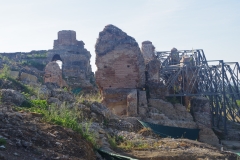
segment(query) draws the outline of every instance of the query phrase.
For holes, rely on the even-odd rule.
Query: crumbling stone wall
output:
[[[144,61],[137,43],[134,38],[130,37],[124,32],[118,28],[112,25],[107,25],[103,31],[99,33],[99,37],[95,46],[96,52],[96,64],[98,69],[96,72],[96,81],[98,85],[101,89],[112,88],[142,88],[145,84],[145,76],[144,72],[145,68]]]
[[[161,63],[157,58],[155,54],[155,48],[152,43],[151,41],[145,41],[143,42],[142,43],[141,52],[144,58],[146,75],[146,87],[148,94],[148,98],[159,98],[164,99],[164,97],[168,94],[166,91],[166,89],[162,82],[160,80],[160,73]]]
[[[63,31],[59,31],[58,34],[58,39],[56,40],[54,40],[54,48],[56,49],[57,47],[61,47],[63,45],[76,45],[77,42],[76,37],[76,32],[74,31],[68,30],[70,31],[64,30]]]
[[[115,26],[111,25],[107,25],[102,32],[99,33],[99,37],[95,46],[96,54],[96,62],[97,70],[95,74],[96,82],[100,89],[103,95],[103,102],[117,114],[120,115],[136,115],[137,111],[131,108],[135,106],[131,104],[137,104],[138,99],[134,96],[133,91],[135,89],[140,89],[144,88],[145,84],[145,67],[144,60],[139,47],[135,39],[129,36],[124,32],[120,29]],[[131,100],[128,103],[127,99]],[[115,103],[108,103],[113,102]]]
[[[55,61],[48,63],[45,69],[44,82],[46,83],[50,82],[48,83],[55,83],[59,85],[61,87],[66,86],[66,82],[63,80],[62,75],[62,71],[59,66]]]
[[[91,56],[90,52],[85,49],[84,46],[85,45],[83,41],[78,41],[76,38],[76,32],[69,30],[58,31],[58,39],[54,41],[54,45],[53,49],[49,50],[45,50],[26,52],[4,53],[0,53],[0,59],[6,57],[21,64],[12,69],[22,72],[26,72],[26,73],[35,75],[39,79],[43,78],[44,73],[41,72],[49,62],[51,67],[52,63],[50,62],[57,61],[52,58],[57,55],[58,55],[63,63],[62,70],[62,79],[66,79],[67,85],[74,89],[74,88],[93,89],[94,75],[91,68],[90,61]],[[48,66],[45,70],[47,74],[53,70],[48,71],[49,67]],[[46,82],[51,81],[49,78],[44,77],[46,80]],[[37,68],[38,70],[34,70],[34,68]],[[23,67],[27,65],[29,67]],[[33,70],[35,71],[31,72]],[[38,77],[41,76],[41,78]]]
[[[156,59],[155,52],[154,54],[155,50],[155,47],[153,46],[151,41],[146,41],[142,42],[142,44],[141,51],[144,58],[145,65],[146,65],[152,60]]]
[[[59,60],[61,60],[63,64],[62,65],[62,78],[65,79],[67,84],[73,88],[77,88],[92,89],[94,85],[90,83],[94,78],[94,76],[91,68],[90,61],[91,56],[90,52],[85,49],[84,46],[85,45],[83,41],[77,41],[76,38],[76,32],[74,31],[68,30],[58,31],[58,39],[54,41],[54,47],[53,49],[48,51],[47,56],[48,62],[54,61],[53,57],[60,57]]]

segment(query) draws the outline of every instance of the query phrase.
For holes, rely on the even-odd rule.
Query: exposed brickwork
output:
[[[95,74],[96,82],[103,94],[103,102],[117,114],[120,115],[130,115],[132,116],[137,114],[137,97],[135,102],[129,101],[133,98],[127,97],[132,91],[138,88],[143,88],[145,85],[145,67],[144,60],[137,42],[120,29],[112,25],[107,25],[103,31],[99,33],[99,37],[95,46],[96,52],[96,64],[98,69]],[[109,92],[110,89],[113,92]]]
[[[49,50],[47,56],[48,62],[51,62],[53,59],[53,57],[59,57],[62,61],[63,62],[62,71],[63,78],[66,79],[67,84],[73,88],[85,88],[89,89],[94,87],[93,86],[90,82],[94,78],[90,63],[91,53],[84,48],[84,43],[81,41],[77,41],[76,38],[76,33],[77,32],[68,30],[58,31],[58,39],[54,41],[54,46],[53,50]]]
[[[145,64],[148,64],[149,61],[156,59],[156,57],[154,53],[155,49],[155,47],[153,46],[151,41],[145,41],[143,42],[142,43],[141,52],[142,52],[144,59]]]
[[[99,37],[96,44],[96,64],[98,69],[96,72],[96,81],[98,85],[101,89],[112,88],[140,88],[144,86],[145,82],[145,76],[144,71],[145,67],[143,58],[137,43],[134,38],[130,37],[124,32],[118,28],[112,25],[107,25],[103,31],[99,33]]]

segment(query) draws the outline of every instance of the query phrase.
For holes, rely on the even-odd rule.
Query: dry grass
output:
[[[87,94],[83,93],[81,94],[80,94],[76,96],[76,100],[80,103],[84,103],[87,102],[89,103],[96,102],[100,103],[102,100],[102,95],[101,97],[100,93],[85,93]]]

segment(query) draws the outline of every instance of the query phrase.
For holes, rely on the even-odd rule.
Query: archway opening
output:
[[[63,63],[61,58],[59,54],[55,54],[52,59],[52,61],[54,61],[59,65],[60,69],[62,69],[62,65]]]

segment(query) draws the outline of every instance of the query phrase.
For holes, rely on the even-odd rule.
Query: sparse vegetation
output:
[[[119,143],[121,144],[117,146],[120,148],[126,150],[136,150],[151,149],[156,148],[160,145],[159,144],[158,142],[150,143],[146,141],[145,142],[143,141],[132,141],[126,140],[128,141],[125,141],[121,143]]]
[[[44,70],[45,66],[45,64],[39,63],[35,61],[29,60],[31,61],[22,61],[22,65],[25,65],[34,67],[38,69],[39,70]]]
[[[4,66],[3,69],[0,70],[0,79],[10,78],[9,77],[10,69],[9,68],[6,64],[2,65]]]
[[[0,145],[6,145],[7,142],[6,141],[4,138],[0,138]]]
[[[180,103],[181,103],[179,99],[176,97],[166,97],[166,100],[171,103],[173,104]]]
[[[53,123],[65,127],[70,128],[79,133],[88,141],[92,143],[95,148],[97,148],[96,139],[94,134],[89,131],[89,129],[91,125],[91,120],[84,121],[84,125],[82,124],[83,120],[83,118],[80,110],[76,107],[70,109],[67,105],[64,104],[59,107],[58,107],[54,105],[49,106],[46,100],[42,100],[36,99],[38,100],[30,100],[29,103],[32,107],[27,106],[27,108],[18,107],[17,110],[23,110],[42,114],[43,115],[43,119],[44,121]]]
[[[113,136],[107,135],[108,141],[111,147],[113,148],[117,148],[119,144],[120,145],[123,141],[123,137],[121,136]]]
[[[86,103],[99,102],[99,104],[102,100],[102,98],[100,94],[101,93],[93,93],[85,94],[83,93],[78,95],[77,94],[76,98],[79,103]]]

